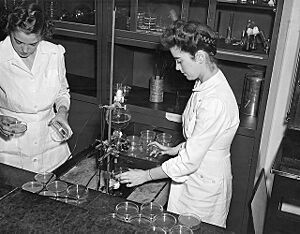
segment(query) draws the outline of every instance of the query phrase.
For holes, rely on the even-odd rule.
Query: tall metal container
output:
[[[240,106],[241,113],[252,116],[257,116],[257,112],[259,104],[260,93],[262,85],[263,79],[263,73],[261,72],[250,72],[252,73],[247,73],[245,76],[244,84],[242,97],[241,108]]]

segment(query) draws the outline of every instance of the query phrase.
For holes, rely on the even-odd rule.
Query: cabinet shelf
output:
[[[133,86],[132,90],[126,103],[128,104],[129,111],[133,113],[133,121],[145,121],[145,116],[147,119],[147,123],[155,125],[160,124],[165,127],[172,128],[181,126],[181,123],[169,121],[166,117],[167,114],[172,115],[178,119],[182,113],[185,107],[185,105],[188,99],[184,98],[180,99],[176,104],[176,94],[164,92],[164,101],[161,103],[153,103],[149,101],[149,89]],[[241,122],[237,134],[246,136],[250,137],[254,137],[257,123],[257,117],[247,115],[240,113],[240,120]]]
[[[218,49],[216,57],[218,59],[231,61],[245,63],[260,65],[265,66],[268,62],[268,55],[263,53],[263,49],[259,49],[254,52],[248,52],[244,51],[238,46],[227,45],[224,43],[224,39],[221,39],[217,42],[220,49]],[[156,35],[152,35],[143,33],[121,30],[116,29],[115,34],[115,43],[117,44],[131,46],[144,48],[151,49],[157,49],[160,44],[160,36]]]
[[[97,26],[93,25],[78,23],[70,22],[66,21],[62,21],[54,20],[54,34],[59,35],[79,38],[93,40],[97,40],[96,31],[96,27]]]
[[[226,7],[231,9],[232,10],[238,9],[253,10],[267,11],[271,11],[275,12],[276,10],[276,6],[270,6],[266,3],[256,4],[247,3],[243,4],[244,3],[229,2],[217,1],[217,6],[220,7]]]

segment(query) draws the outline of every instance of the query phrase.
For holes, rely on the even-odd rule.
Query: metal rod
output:
[[[111,38],[111,45],[110,64],[110,90],[109,105],[112,105],[113,103],[113,81],[114,63],[114,50],[115,26],[115,17],[116,9],[114,1],[113,2],[113,6],[112,19]],[[111,139],[111,130],[112,132],[111,125],[111,110],[109,109],[109,113],[108,130],[108,139],[109,143]]]
[[[114,41],[115,35],[115,16],[116,12],[115,1],[113,0],[112,3],[113,8],[112,15],[112,19],[111,38],[111,52],[110,71],[110,99],[109,104],[112,105],[113,101],[113,78],[114,60]],[[110,169],[110,156],[108,153],[107,162],[107,170],[108,174],[107,178],[106,193],[109,194],[110,192],[109,184],[110,182],[110,177],[109,173]],[[111,140],[111,110],[109,110],[108,132],[108,142],[112,141]]]

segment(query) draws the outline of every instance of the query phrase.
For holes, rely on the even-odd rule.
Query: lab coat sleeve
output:
[[[64,55],[65,51],[64,47],[60,45],[58,45],[59,54],[58,69],[60,85],[60,89],[55,101],[56,109],[58,110],[60,106],[64,106],[67,107],[68,110],[70,106],[70,99],[69,86],[66,77],[66,71]]]
[[[196,171],[200,167],[201,163],[207,152],[211,146],[214,142],[218,134],[224,129],[224,125],[226,121],[226,113],[224,107],[224,105],[220,99],[214,98],[208,98],[198,103],[198,107],[196,110],[196,118],[194,128],[192,131],[191,137],[188,138],[176,157],[170,159],[162,164],[162,168],[167,175],[174,181],[179,182],[184,182],[187,178],[188,175]]]

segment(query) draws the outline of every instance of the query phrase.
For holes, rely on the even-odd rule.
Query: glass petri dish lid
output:
[[[187,213],[179,215],[178,219],[178,223],[184,226],[191,228],[192,230],[196,230],[200,227],[201,221],[200,217],[198,215],[191,213]]]
[[[60,193],[64,191],[66,191],[67,187],[67,183],[62,181],[54,181],[50,182],[50,183],[46,185],[46,189],[49,191],[51,191],[55,193]]]
[[[85,200],[88,196],[88,188],[84,187],[86,186],[75,184],[77,185],[70,185],[67,189],[67,196],[72,198],[76,198],[78,200]]]
[[[22,185],[22,189],[33,193],[36,193],[40,191],[45,187],[42,186],[44,185],[36,181],[30,181]]]
[[[46,190],[39,192],[39,195],[48,197],[55,198],[56,197],[56,193],[49,191]]]
[[[138,214],[138,215],[130,217],[129,221],[128,222],[138,227],[150,227],[152,223],[150,219],[146,217],[145,218],[142,214]]]
[[[139,207],[135,203],[126,201],[127,202],[122,202],[116,205],[115,210],[115,211],[119,218],[124,220],[125,221],[129,221],[130,218],[137,215],[139,212]]]
[[[169,232],[171,234],[193,234],[193,230],[190,228],[183,225],[176,225],[172,227]]]
[[[174,215],[165,212],[155,216],[153,222],[154,226],[157,226],[162,228],[168,231],[170,229],[174,226],[176,225],[177,221],[176,217]]]
[[[150,227],[149,229],[147,229],[146,233],[149,234],[166,234],[167,232],[167,231],[160,227],[154,226]]]
[[[50,181],[54,181],[56,179],[56,175],[54,173],[50,172],[43,172],[36,174],[34,177],[34,179],[38,182],[43,183],[41,184],[46,184],[50,182]]]
[[[140,208],[140,213],[144,216],[152,220],[153,220],[155,216],[160,214],[163,213],[163,208],[159,203],[153,202],[149,202],[147,203],[143,203]]]

